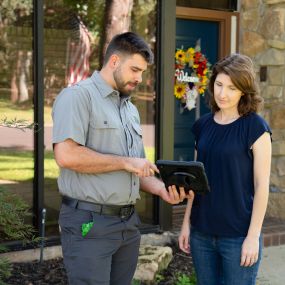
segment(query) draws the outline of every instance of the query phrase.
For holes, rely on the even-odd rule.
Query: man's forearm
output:
[[[125,164],[128,157],[115,156],[117,155],[102,154],[88,148],[69,141],[64,143],[56,144],[54,149],[56,161],[60,167],[70,169],[80,173],[101,173],[121,170],[125,169]]]
[[[149,192],[148,193],[160,196],[162,190],[165,189],[165,186],[163,182],[157,178],[155,177],[142,177],[144,178],[140,178],[140,189],[145,192]]]

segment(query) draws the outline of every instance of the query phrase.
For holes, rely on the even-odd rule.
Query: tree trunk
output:
[[[106,1],[105,12],[105,21],[104,25],[105,29],[103,35],[101,39],[101,47],[100,62],[100,66],[102,66],[106,49],[112,38],[117,34],[129,31],[130,24],[131,20],[131,13],[133,6],[133,0],[112,0]]]

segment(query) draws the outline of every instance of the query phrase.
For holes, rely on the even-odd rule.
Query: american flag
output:
[[[70,86],[88,77],[89,73],[89,60],[91,48],[90,43],[90,36],[88,30],[84,24],[78,17],[72,19],[73,32],[73,36],[68,40],[67,49],[67,72],[66,77],[67,85]]]

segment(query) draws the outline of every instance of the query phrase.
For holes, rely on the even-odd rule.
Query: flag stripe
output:
[[[70,41],[69,52],[68,58],[69,58],[67,81],[67,85],[70,86],[88,77],[89,73],[89,60],[91,47],[90,46],[90,36],[88,31],[86,27],[81,20],[79,23],[79,39],[76,41]]]

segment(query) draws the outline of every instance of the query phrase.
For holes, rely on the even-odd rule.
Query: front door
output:
[[[236,32],[234,24],[237,18],[236,13],[201,9],[196,9],[181,7],[177,7],[176,12],[176,49],[181,49],[185,52],[190,47],[194,48],[198,42],[201,49],[201,53],[206,56],[208,62],[212,65],[219,59],[232,52],[236,51]],[[179,99],[175,99],[174,114],[174,160],[194,160],[194,138],[190,128],[197,119],[204,114],[210,112],[206,102],[208,95],[207,91],[203,94],[197,95],[196,102],[196,107],[189,110]]]
[[[196,44],[200,42],[201,53],[206,56],[209,63],[215,63],[218,59],[219,24],[217,22],[209,21],[185,19],[176,19],[176,49],[186,50],[191,47],[195,48]],[[205,101],[205,97],[207,96],[207,91],[202,95],[198,94],[196,101],[196,107],[190,110],[176,98],[175,103],[174,130],[174,160],[193,160],[194,156],[194,139],[191,128],[196,119],[202,115],[210,111]]]

